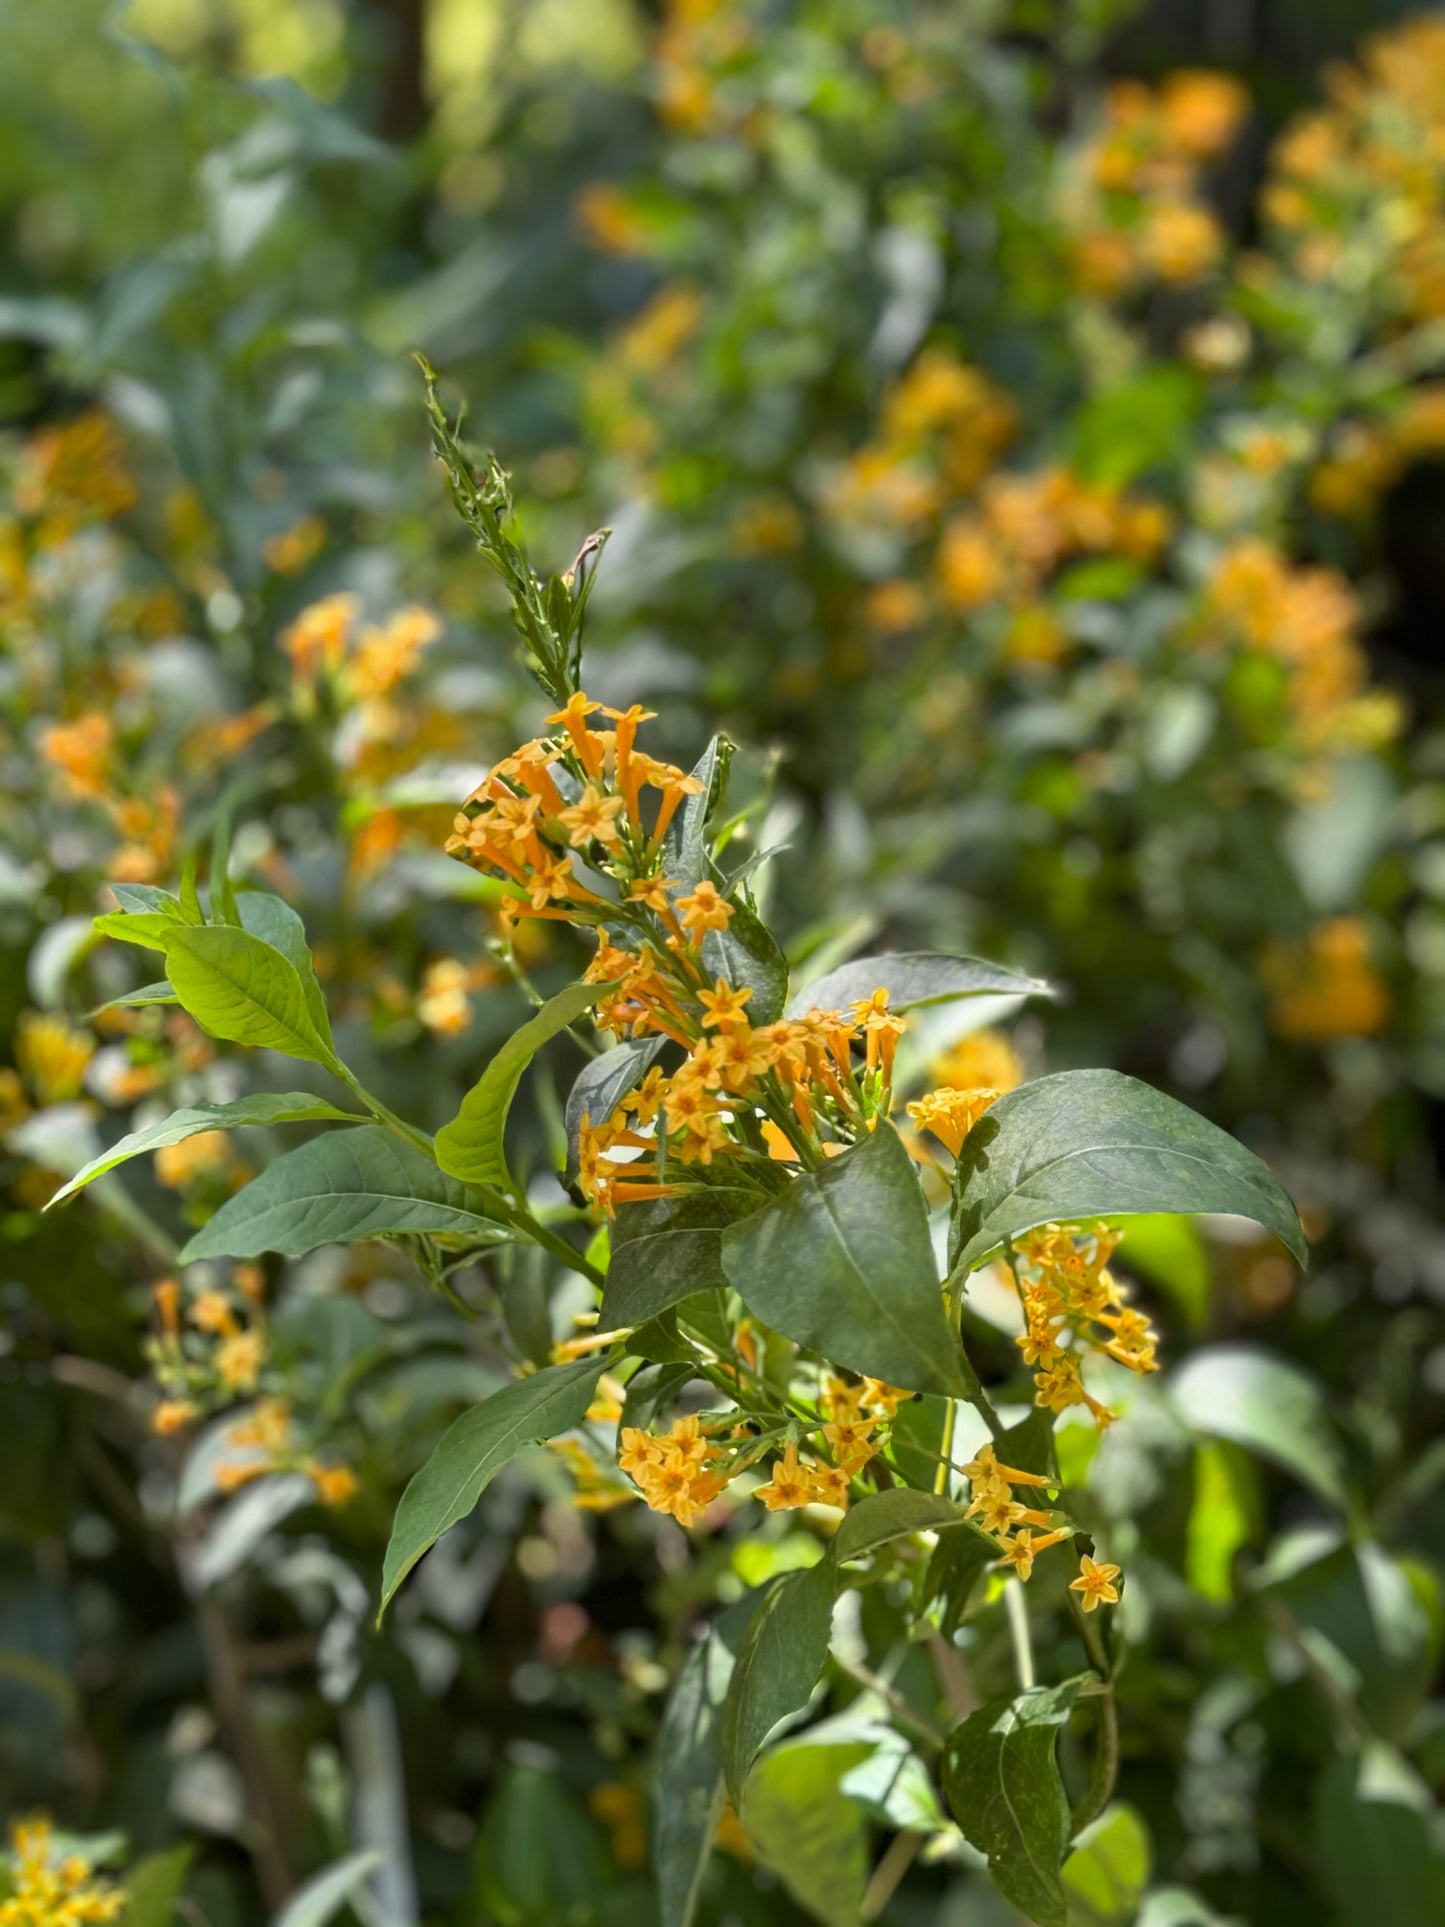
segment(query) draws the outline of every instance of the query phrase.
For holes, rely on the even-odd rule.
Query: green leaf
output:
[[[97,934],[163,951],[169,933],[180,926],[180,920],[158,911],[139,911],[135,912],[110,912],[95,918],[93,927]]]
[[[300,980],[318,1033],[330,1041],[331,1036],[325,999],[315,972],[314,961],[306,940],[304,923],[298,913],[283,899],[271,893],[247,890],[235,898],[241,926],[280,953],[295,969]]]
[[[1187,1524],[1185,1571],[1191,1587],[1204,1598],[1221,1605],[1234,1597],[1234,1558],[1252,1538],[1260,1509],[1256,1470],[1245,1451],[1228,1442],[1203,1442],[1194,1452],[1194,1491]]]
[[[504,1135],[508,1112],[522,1075],[538,1051],[594,1005],[612,987],[608,984],[575,984],[553,997],[501,1047],[464,1100],[456,1117],[436,1135],[436,1155],[442,1169],[465,1181],[512,1193],[516,1190],[505,1160]]]
[[[896,1539],[921,1531],[956,1526],[961,1521],[961,1509],[948,1498],[930,1493],[898,1487],[867,1496],[849,1509],[840,1524],[830,1546],[836,1563],[863,1556]]]
[[[369,1848],[354,1851],[320,1871],[297,1890],[273,1918],[272,1927],[324,1927],[336,1918],[369,1875],[382,1863],[386,1856],[380,1849]]]
[[[624,1097],[631,1092],[666,1045],[665,1036],[624,1041],[588,1062],[575,1080],[565,1103],[564,1118],[568,1149],[567,1175],[569,1182],[575,1179],[578,1163],[580,1134],[585,1116],[595,1130],[609,1120]]]
[[[714,737],[690,774],[703,786],[697,794],[685,796],[665,834],[663,849],[663,872],[690,885],[705,879],[720,881],[707,846],[706,826],[711,815],[720,808],[726,787],[733,746],[725,735]]]
[[[735,1805],[740,1807],[742,1789],[756,1756],[776,1725],[807,1707],[827,1659],[836,1582],[831,1561],[810,1568],[787,1573],[777,1580],[757,1609],[741,1645],[726,1704],[723,1732],[723,1751],[726,1781]]]
[[[171,1850],[148,1855],[129,1868],[125,1876],[126,1905],[121,1927],[172,1927],[175,1911],[194,1852],[191,1846],[183,1845]]]
[[[968,1716],[951,1734],[943,1761],[943,1785],[948,1804],[967,1840],[988,1856],[990,1873],[1003,1894],[1037,1927],[1067,1927],[1069,1913],[1059,1870],[1069,1841],[1070,1810],[1055,1758],[1057,1733],[1068,1721],[1085,1675],[1048,1688],[1035,1688],[1016,1697],[994,1701]]]
[[[167,974],[183,1006],[212,1037],[276,1051],[333,1069],[337,1065],[323,1008],[319,1016],[294,965],[271,945],[249,932],[225,926],[185,927],[167,925],[165,946]]]
[[[380,1126],[366,1125],[350,1130],[327,1133],[273,1161],[262,1174],[224,1204],[181,1252],[182,1263],[217,1257],[251,1258],[269,1250],[296,1257],[324,1245],[411,1234],[448,1235],[488,1244],[513,1241],[515,1233],[486,1214],[489,1201],[443,1173],[418,1149]]]
[[[1282,1187],[1262,1163],[1227,1133],[1146,1084],[1111,1070],[1061,1072],[1021,1086],[998,1100],[978,1121],[962,1146],[955,1175],[955,1214],[949,1249],[955,1276],[973,1269],[1008,1240],[1043,1224],[1155,1212],[1217,1212],[1249,1216],[1276,1236],[1303,1266],[1308,1257],[1297,1214]]]
[[[869,998],[878,987],[889,990],[890,1008],[897,1012],[973,996],[1008,994],[1026,996],[1055,994],[1049,984],[997,964],[972,957],[922,953],[889,953],[853,960],[794,993],[788,1005],[788,1016],[797,1017],[812,1009],[844,1009],[853,1002]]]
[[[1112,387],[1095,394],[1079,410],[1074,423],[1075,465],[1089,482],[1103,486],[1123,487],[1155,464],[1177,462],[1205,398],[1205,385],[1198,372],[1173,361],[1151,364]]]
[[[785,956],[746,898],[739,894],[730,898],[733,913],[726,930],[705,932],[699,951],[703,968],[714,980],[721,978],[733,987],[752,989],[746,1015],[755,1027],[775,1022],[783,1013],[787,990],[788,968]]]
[[[980,1574],[998,1559],[998,1545],[968,1523],[942,1529],[930,1558],[924,1581],[924,1605],[941,1600],[940,1628],[946,1638],[952,1638],[963,1623],[970,1598]]]
[[[404,1579],[425,1552],[451,1527],[471,1511],[494,1474],[527,1445],[563,1434],[582,1422],[607,1359],[601,1355],[566,1365],[549,1367],[505,1387],[455,1421],[401,1495],[385,1557],[378,1620]]]
[[[1231,1344],[1208,1347],[1192,1354],[1171,1377],[1166,1396],[1181,1420],[1198,1434],[1238,1444],[1284,1468],[1333,1505],[1343,1509],[1347,1503],[1342,1453],[1330,1421],[1322,1387],[1299,1367],[1249,1345]]]
[[[816,1171],[798,1176],[778,1200],[728,1228],[723,1237],[722,1256],[726,1276],[755,1317],[831,1361],[911,1390],[966,1395],[978,1389],[946,1317],[918,1173],[895,1130],[882,1121],[872,1134]]]
[[[1152,1852],[1149,1832],[1135,1808],[1117,1801],[1079,1835],[1061,1873],[1068,1899],[1070,1927],[1132,1927],[1151,1872]]]
[[[91,1021],[107,1010],[161,1005],[176,1006],[179,1001],[172,986],[167,979],[138,988],[108,1001],[88,1014],[87,1021]]]
[[[740,1817],[745,1834],[761,1861],[777,1875],[800,1906],[824,1927],[858,1927],[868,1870],[867,1827],[864,1812],[845,1786],[846,1777],[866,1754],[866,1747],[811,1744],[804,1739],[780,1746],[759,1763],[749,1779]]]
[[[624,1342],[626,1354],[656,1363],[696,1365],[697,1354],[693,1346],[680,1334],[675,1310],[670,1310],[633,1329]]]
[[[728,1286],[722,1255],[723,1234],[729,1225],[758,1208],[758,1192],[738,1187],[712,1185],[686,1191],[678,1197],[620,1206],[612,1228],[611,1251],[601,1314],[604,1329],[641,1325],[695,1294]]]
[[[137,883],[113,883],[110,887],[122,911],[129,913],[156,913],[169,920],[181,922],[193,921],[185,913],[183,906],[172,894],[157,886]]]
[[[723,1766],[723,1714],[738,1648],[753,1616],[766,1595],[753,1593],[725,1610],[689,1654],[674,1681],[658,1735],[653,1863],[657,1881],[661,1927],[690,1927],[725,1797]]]
[[[286,1122],[339,1119],[354,1124],[358,1119],[307,1092],[257,1094],[222,1104],[204,1104],[175,1111],[156,1124],[125,1136],[88,1164],[49,1200],[55,1205],[97,1177],[129,1158],[181,1141],[205,1131],[234,1129],[245,1126],[267,1126]]]
[[[1330,1916],[1343,1922],[1376,1921],[1389,1927],[1436,1927],[1445,1915],[1445,1847],[1442,1843],[1439,1807],[1405,1758],[1380,1742],[1368,1742],[1360,1752],[1339,1756],[1322,1776],[1315,1817],[1315,1854],[1337,1906]]]
[[[1200,1330],[1207,1320],[1213,1292],[1213,1275],[1208,1252],[1195,1222],[1185,1215],[1143,1214],[1128,1219],[1118,1253],[1121,1263],[1173,1298],[1194,1330]]]

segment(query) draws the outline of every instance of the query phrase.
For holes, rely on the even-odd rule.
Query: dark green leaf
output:
[[[660,1421],[670,1415],[682,1391],[696,1375],[694,1366],[673,1362],[645,1363],[627,1383],[620,1426],[650,1431],[660,1429]]]
[[[722,1263],[722,1239],[726,1227],[758,1207],[758,1192],[737,1187],[714,1185],[688,1190],[678,1197],[619,1207],[612,1229],[610,1260],[601,1315],[605,1329],[640,1325],[695,1294],[728,1286]]]
[[[663,849],[663,870],[667,876],[685,882],[689,887],[704,879],[719,881],[707,846],[706,825],[723,800],[733,746],[726,736],[714,737],[690,774],[703,786],[697,794],[685,796],[665,834]]]
[[[951,1638],[963,1623],[971,1596],[980,1574],[996,1561],[998,1556],[998,1544],[968,1523],[942,1529],[930,1558],[924,1581],[924,1605],[941,1602],[940,1627],[945,1637]]]
[[[247,931],[223,926],[190,927],[167,924],[165,945],[167,974],[183,1006],[211,1036],[276,1051],[332,1068],[336,1063],[323,1007],[319,1019],[303,979],[290,961],[268,943]]]
[[[840,1524],[831,1544],[832,1555],[837,1563],[863,1556],[880,1546],[913,1533],[957,1525],[961,1518],[960,1508],[949,1499],[930,1493],[898,1487],[867,1496],[849,1509]]]
[[[1339,1756],[1322,1777],[1315,1818],[1315,1843],[1319,1863],[1336,1904],[1330,1917],[1343,1923],[1378,1922],[1383,1927],[1436,1927],[1445,1916],[1445,1848],[1442,1844],[1439,1807],[1405,1758],[1381,1742],[1368,1742],[1360,1752]]]
[[[1016,1697],[995,1701],[971,1714],[951,1733],[943,1763],[944,1794],[967,1841],[987,1855],[990,1873],[1003,1894],[1037,1927],[1067,1927],[1069,1912],[1059,1870],[1069,1841],[1070,1810],[1055,1758],[1057,1733],[1068,1721],[1084,1677],[1079,1676],[1049,1688],[1035,1688]]]
[[[263,1173],[223,1205],[181,1253],[183,1262],[223,1256],[249,1258],[271,1250],[295,1257],[324,1245],[416,1233],[456,1236],[478,1244],[510,1241],[516,1234],[486,1215],[489,1200],[441,1172],[423,1153],[381,1126],[327,1133],[272,1162]]]
[[[631,1331],[625,1343],[625,1350],[630,1355],[654,1362],[674,1364],[696,1362],[695,1349],[680,1334],[675,1310],[671,1309]]]
[[[464,1100],[457,1116],[436,1135],[436,1154],[443,1169],[468,1182],[508,1192],[516,1191],[505,1160],[504,1135],[509,1108],[523,1073],[538,1051],[596,1003],[611,986],[605,984],[574,984],[551,999],[501,1047]]]
[[[565,1105],[564,1118],[568,1148],[567,1176],[570,1183],[576,1177],[580,1134],[585,1116],[595,1130],[609,1120],[620,1103],[634,1088],[666,1045],[666,1038],[659,1036],[625,1041],[588,1062],[573,1083]]]
[[[713,979],[721,978],[734,988],[751,988],[753,994],[747,1006],[747,1017],[756,1027],[771,1023],[781,1017],[786,999],[788,970],[786,958],[749,903],[740,895],[733,899],[733,913],[726,930],[706,932],[701,945],[701,960],[704,968]]]
[[[891,1009],[901,1011],[977,995],[1053,995],[1048,983],[979,958],[921,953],[890,953],[853,960],[794,993],[788,1004],[788,1015],[797,1017],[812,1009],[846,1009],[852,1002],[868,999],[878,987],[888,989]]]
[[[962,1146],[955,1176],[955,1216],[949,1252],[956,1272],[969,1272],[1009,1239],[1050,1221],[1069,1222],[1147,1212],[1227,1212],[1252,1218],[1277,1236],[1302,1265],[1307,1253],[1297,1214],[1280,1184],[1260,1161],[1227,1133],[1149,1086],[1112,1070],[1063,1072],[1022,1086],[1001,1098],[979,1119]]]
[[[946,1319],[918,1173],[892,1126],[882,1122],[872,1134],[813,1173],[801,1174],[776,1201],[725,1231],[721,1253],[727,1278],[751,1311],[766,1324],[834,1362],[912,1390],[966,1395],[978,1388]]]
[[[124,1137],[78,1172],[50,1201],[53,1206],[111,1168],[134,1156],[182,1141],[201,1132],[302,1121],[340,1119],[354,1124],[355,1117],[306,1092],[279,1093],[261,1093],[218,1105],[205,1104],[176,1111],[158,1123]]]
[[[166,1851],[148,1855],[129,1868],[125,1876],[126,1906],[122,1919],[123,1927],[173,1927],[176,1903],[182,1891],[194,1850],[189,1844]]]
[[[598,1357],[548,1368],[505,1387],[453,1423],[401,1496],[384,1561],[382,1589],[378,1618],[418,1559],[451,1527],[471,1511],[494,1474],[527,1445],[563,1434],[582,1422],[607,1359]]]
[[[755,1613],[740,1649],[726,1704],[723,1739],[726,1780],[735,1805],[741,1806],[741,1792],[755,1757],[776,1725],[806,1708],[827,1659],[835,1586],[833,1565],[826,1561],[812,1568],[785,1573],[773,1586]]]

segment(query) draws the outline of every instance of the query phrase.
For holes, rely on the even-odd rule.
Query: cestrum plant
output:
[[[183,1112],[110,1148],[62,1196],[136,1152],[255,1122],[331,1124],[227,1199],[181,1253],[214,1269],[366,1238],[393,1240],[449,1295],[451,1276],[500,1244],[538,1244],[597,1294],[574,1332],[455,1422],[402,1495],[385,1560],[380,1606],[507,1462],[536,1441],[555,1441],[586,1505],[636,1493],[689,1531],[714,1531],[752,1500],[771,1511],[806,1510],[809,1552],[726,1610],[682,1666],[663,1726],[655,1845],[662,1920],[688,1922],[725,1805],[806,1906],[817,1902],[780,1838],[779,1726],[805,1715],[828,1668],[862,1686],[843,1753],[906,1760],[920,1805],[905,1827],[940,1853],[975,1850],[1010,1901],[1043,1927],[1064,1927],[1069,1843],[1108,1803],[1118,1750],[1113,1685],[1125,1651],[1114,1617],[1128,1581],[1080,1521],[1053,1448],[1056,1419],[1076,1406],[1102,1428],[1114,1415],[1091,1384],[1096,1364],[1153,1372],[1156,1336],[1109,1266],[1120,1216],[1214,1211],[1252,1217],[1303,1261],[1299,1220],[1279,1183],[1234,1139],[1144,1084],[1106,1069],[1043,1076],[1009,1089],[948,1086],[899,1102],[900,1046],[922,1009],[969,999],[1048,996],[1040,982],[976,958],[914,954],[857,958],[798,982],[728,852],[738,827],[724,809],[731,746],[719,738],[688,773],[644,750],[645,710],[604,708],[581,689],[581,627],[601,537],[566,572],[543,583],[516,538],[505,476],[492,459],[473,467],[426,374],[433,432],[459,511],[509,591],[524,659],[549,700],[542,733],[496,764],[458,814],[448,850],[503,883],[503,929],[530,918],[571,925],[596,945],[586,970],[505,1042],[450,1122],[432,1137],[373,1097],[339,1055],[299,919],[279,898],[230,886],[223,850],[212,859],[208,905],[188,874],[178,896],[132,883],[99,929],[160,953],[166,976],[136,996],[178,1002],[213,1038],[277,1050],[330,1072],[352,1103],[275,1092]],[[504,1140],[510,1101],[537,1050],[587,1020],[589,1058],[567,1100],[568,1180],[597,1224],[585,1253],[568,1235],[578,1219],[539,1214],[509,1167]],[[860,1634],[886,1606],[936,1669],[943,1725],[870,1671]],[[1018,1691],[979,1707],[965,1680],[959,1628],[1000,1603],[1019,1648]],[[1071,1809],[1054,1743],[1080,1705],[1092,1708],[1095,1768]],[[1017,1294],[1017,1349],[971,1305],[969,1288],[986,1271]],[[1055,1652],[1035,1662],[1027,1626],[1041,1588],[1057,1602]],[[897,1832],[904,1826],[882,1793],[860,1793],[864,1813]],[[862,1883],[863,1836],[851,1834],[840,1859]]]

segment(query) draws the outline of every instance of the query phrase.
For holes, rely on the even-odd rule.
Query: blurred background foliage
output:
[[[572,966],[543,936],[498,957],[486,882],[439,854],[456,803],[533,715],[495,602],[437,486],[407,349],[423,348],[511,469],[532,549],[555,565],[610,526],[589,632],[589,692],[658,709],[662,753],[687,761],[719,725],[737,736],[770,912],[816,969],[864,946],[969,948],[1057,978],[1060,1007],[930,1049],[990,1052],[988,1080],[1110,1062],[1174,1091],[1266,1154],[1303,1207],[1316,1255],[1308,1281],[1234,1224],[1135,1227],[1123,1252],[1157,1306],[1175,1373],[1136,1390],[1089,1470],[1093,1503],[1132,1572],[1121,1799],[1079,1899],[1080,1921],[1439,1920],[1445,1725],[1432,1691],[1442,1623],[1440,1147],[1445,1133],[1445,754],[1438,659],[1445,504],[1445,24],[1366,0],[893,0],[133,0],[0,4],[1,753],[5,1208],[0,1276],[0,1801],[50,1811],[129,1886],[133,1922],[268,1920],[308,1877],[332,1882],[288,1921],[571,1923],[650,1920],[647,1778],[663,1693],[699,1612],[818,1550],[814,1529],[740,1519],[694,1541],[538,1453],[429,1559],[384,1637],[370,1629],[380,1555],[398,1490],[451,1415],[503,1375],[499,1353],[376,1246],[256,1270],[249,1351],[195,1333],[204,1427],[169,1426],[146,1383],[146,1334],[178,1244],[270,1150],[265,1134],[189,1140],[69,1213],[40,1214],[58,1179],[134,1123],[272,1074],[216,1048],[173,1011],[101,1009],[138,979],[89,928],[113,881],[167,883],[225,821],[233,866],[300,908],[357,1068],[440,1123],[527,1004]],[[733,1829],[703,1899],[709,1922],[837,1919]],[[887,1921],[996,1924],[1002,1905],[946,1840],[887,1900]],[[458,1289],[500,1292],[513,1348],[543,1361],[579,1304],[529,1256]],[[555,1209],[563,1062],[539,1078],[523,1128],[539,1200]],[[959,1634],[970,1666],[998,1667],[996,1614]]]

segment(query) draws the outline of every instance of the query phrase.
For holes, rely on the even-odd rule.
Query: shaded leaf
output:
[[[1166,1395],[1178,1415],[1189,1428],[1206,1436],[1231,1441],[1283,1467],[1332,1504],[1344,1508],[1346,1497],[1341,1449],[1328,1417],[1322,1386],[1299,1367],[1249,1345],[1231,1344],[1207,1347],[1189,1356],[1171,1378]]]
[[[440,1171],[420,1150],[378,1125],[326,1134],[272,1162],[259,1176],[222,1206],[182,1252],[182,1262],[225,1256],[249,1259],[269,1250],[296,1257],[324,1245],[416,1233],[455,1236],[492,1244],[513,1238],[509,1228],[486,1215],[488,1200]]]
[[[943,1785],[950,1809],[968,1841],[988,1856],[990,1873],[1003,1894],[1039,1927],[1067,1927],[1069,1912],[1059,1870],[1069,1841],[1070,1810],[1055,1758],[1057,1733],[1069,1721],[1084,1675],[1047,1688],[1036,1688],[1012,1698],[995,1701],[968,1716],[951,1734],[943,1761]]]
[[[131,1157],[182,1141],[201,1132],[232,1129],[247,1126],[267,1126],[285,1122],[335,1119],[356,1123],[354,1116],[306,1092],[255,1094],[223,1104],[204,1104],[177,1110],[158,1123],[125,1136],[78,1172],[50,1201],[53,1206],[105,1172]]]
[[[882,1122],[872,1134],[813,1173],[801,1174],[773,1203],[728,1228],[722,1240],[722,1259],[727,1278],[756,1317],[800,1344],[854,1370],[917,1391],[967,1395],[978,1388],[945,1316],[926,1211],[917,1171],[893,1128]]]
[[[126,1907],[123,1917],[123,1927],[173,1927],[176,1903],[181,1895],[194,1850],[189,1844],[168,1851],[151,1854],[138,1861],[125,1874]]]
[[[1359,1753],[1338,1757],[1322,1777],[1315,1815],[1315,1848],[1341,1921],[1388,1923],[1388,1927],[1436,1927],[1445,1914],[1445,1844],[1442,1840],[1439,1811],[1428,1789],[1402,1755],[1380,1742],[1368,1742]]]
[[[998,1559],[998,1545],[968,1523],[942,1529],[930,1558],[924,1580],[925,1606],[941,1600],[940,1629],[950,1639],[963,1623],[970,1598],[980,1574]]]
[[[740,1806],[741,1792],[753,1762],[771,1731],[782,1721],[803,1710],[809,1702],[827,1658],[836,1578],[829,1560],[813,1567],[784,1574],[772,1587],[756,1611],[741,1646],[725,1706],[723,1749],[726,1779],[735,1806]]]
[[[830,1550],[837,1563],[865,1555],[890,1541],[924,1530],[937,1530],[960,1523],[961,1509],[952,1501],[940,1495],[897,1486],[865,1497],[848,1510],[835,1533]]]
[[[505,1160],[504,1135],[508,1112],[522,1075],[538,1051],[596,1003],[611,985],[578,983],[555,995],[501,1047],[465,1098],[456,1117],[436,1135],[436,1155],[442,1169],[463,1180],[511,1193],[516,1190]]]
[[[385,1556],[378,1620],[407,1574],[444,1533],[472,1510],[493,1475],[527,1445],[561,1435],[582,1422],[607,1359],[595,1357],[566,1365],[549,1367],[503,1388],[455,1421],[401,1495]]]
[[[564,1120],[568,1146],[567,1181],[573,1181],[577,1175],[580,1134],[584,1117],[588,1117],[594,1130],[608,1120],[621,1102],[635,1087],[666,1045],[665,1036],[626,1040],[589,1061],[575,1079],[565,1103]]]
[[[656,1812],[653,1863],[657,1881],[661,1927],[690,1927],[725,1797],[722,1747],[723,1711],[739,1645],[764,1594],[754,1592],[723,1612],[683,1662],[670,1693],[657,1741]]]
[[[1049,983],[978,958],[925,953],[889,953],[852,960],[795,993],[788,1003],[788,1016],[797,1017],[812,1009],[846,1009],[852,1002],[868,999],[878,987],[889,990],[890,1008],[897,1012],[972,996],[1008,994],[1027,996],[1054,994]]]
[[[619,1207],[612,1229],[611,1250],[601,1315],[604,1329],[641,1325],[695,1294],[728,1287],[722,1256],[723,1233],[729,1225],[758,1208],[758,1192],[720,1184],[690,1189],[678,1197]]]
[[[1110,1070],[1062,1072],[1024,1085],[1000,1098],[978,1121],[962,1146],[955,1175],[955,1212],[949,1258],[956,1272],[969,1272],[1010,1238],[1052,1221],[1067,1222],[1148,1212],[1227,1212],[1251,1218],[1276,1235],[1302,1265],[1308,1257],[1297,1214],[1282,1186],[1253,1154],[1221,1129],[1146,1084]]]
[[[292,1896],[273,1918],[272,1927],[327,1927],[386,1856],[378,1849],[368,1848],[352,1852],[312,1877]]]

